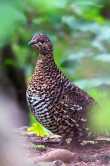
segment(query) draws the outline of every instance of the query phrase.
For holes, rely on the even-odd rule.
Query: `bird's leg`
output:
[[[72,137],[68,137],[67,133],[66,135],[64,135],[62,136],[60,141],[59,144],[61,146],[66,146],[70,145],[72,141]]]
[[[63,146],[67,145],[66,139],[67,137],[67,135],[63,136],[62,135],[60,142],[59,141],[59,146]]]

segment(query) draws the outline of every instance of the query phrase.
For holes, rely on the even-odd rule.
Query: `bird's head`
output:
[[[35,34],[29,42],[28,44],[30,45],[41,54],[44,55],[52,53],[53,48],[52,50],[52,44],[50,40],[47,35],[43,34]]]

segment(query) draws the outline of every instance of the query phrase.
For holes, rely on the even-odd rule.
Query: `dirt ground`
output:
[[[110,166],[110,138],[108,137],[98,137],[97,140],[97,144],[96,142],[94,143],[92,142],[88,144],[83,144],[82,146],[78,146],[74,145],[73,147],[66,146],[62,146],[59,144],[60,140],[61,139],[57,137],[49,138],[42,138],[35,136],[37,135],[27,133],[26,128],[27,127],[24,127],[19,129],[19,132],[25,141],[24,142],[24,147],[26,150],[26,155],[30,160],[31,162],[37,166]]]

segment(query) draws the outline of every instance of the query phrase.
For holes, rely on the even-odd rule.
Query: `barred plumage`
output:
[[[87,118],[87,114],[89,110],[95,103],[94,99],[91,97],[85,92],[76,86],[71,83],[58,68],[55,63],[54,61],[53,54],[53,49],[52,44],[48,37],[46,35],[42,34],[36,35],[36,33],[30,42],[30,43],[34,49],[39,51],[39,58],[36,65],[35,70],[32,76],[32,78],[28,85],[27,92],[27,99],[31,109],[32,113],[35,115],[36,119],[48,129],[54,133],[62,135],[63,137],[67,137],[71,136],[72,138],[76,138],[80,139],[80,138],[88,136],[89,134],[87,126],[88,119]]]

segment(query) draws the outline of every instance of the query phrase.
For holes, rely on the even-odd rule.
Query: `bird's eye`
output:
[[[44,43],[40,42],[39,41],[39,45],[42,45]]]
[[[43,44],[45,42],[43,41],[45,40],[41,39],[40,38],[39,43]]]

